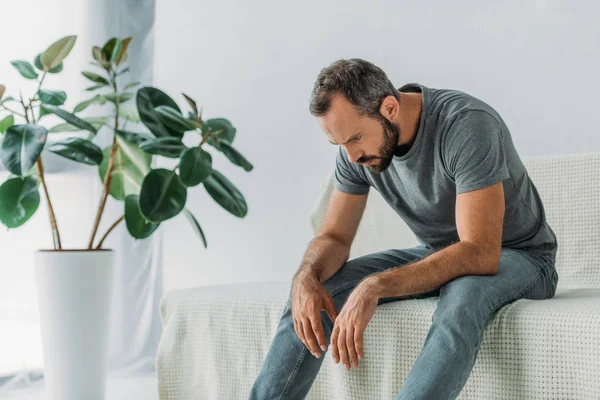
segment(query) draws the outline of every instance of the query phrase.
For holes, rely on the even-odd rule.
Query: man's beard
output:
[[[383,133],[383,142],[379,150],[379,156],[380,162],[368,167],[372,172],[380,173],[386,170],[390,165],[394,155],[398,148],[398,140],[401,133],[400,128],[385,118],[381,122]]]

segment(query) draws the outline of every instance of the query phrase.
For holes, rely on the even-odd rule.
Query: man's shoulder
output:
[[[483,100],[469,93],[454,89],[432,89],[432,97],[428,113],[432,115],[436,121],[436,130],[442,135],[450,130],[460,130],[467,126],[482,126],[480,125],[494,126],[503,125],[502,119],[498,112],[490,105]]]

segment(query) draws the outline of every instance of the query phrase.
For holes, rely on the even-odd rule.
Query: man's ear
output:
[[[380,108],[380,112],[382,116],[389,120],[393,120],[399,109],[399,102],[394,96],[390,95],[384,98],[381,103]]]

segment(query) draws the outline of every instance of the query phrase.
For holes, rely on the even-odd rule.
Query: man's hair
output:
[[[324,116],[330,109],[332,96],[338,93],[344,95],[356,108],[358,113],[381,120],[382,116],[379,111],[382,100],[386,97],[392,95],[400,102],[400,95],[383,70],[370,62],[356,58],[350,59],[341,59],[322,69],[317,78],[311,96],[309,109],[311,114],[316,117]]]

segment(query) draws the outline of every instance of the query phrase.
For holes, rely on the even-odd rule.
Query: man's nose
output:
[[[349,150],[346,146],[346,153],[347,151],[349,161],[353,163],[356,163],[357,161],[362,155],[359,151],[352,151],[350,148]]]

